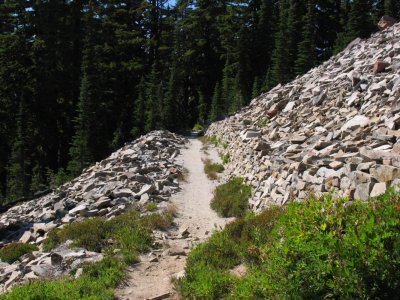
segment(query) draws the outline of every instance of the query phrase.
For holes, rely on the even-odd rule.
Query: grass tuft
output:
[[[38,250],[37,246],[35,245],[28,244],[15,242],[16,243],[11,243],[7,245],[0,249],[0,260],[7,263],[11,264],[18,260],[22,255]]]
[[[145,209],[150,212],[156,211],[158,208],[157,204],[153,202],[150,202],[146,204]]]
[[[209,159],[205,159],[207,160],[204,160],[204,171],[209,179],[214,180],[218,179],[218,177],[217,173],[220,173],[224,171],[224,169],[223,165],[215,163],[211,163],[213,162]]]

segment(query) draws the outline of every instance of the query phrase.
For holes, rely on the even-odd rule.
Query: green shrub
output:
[[[198,132],[202,132],[204,129],[203,125],[202,125],[198,123],[196,123],[193,128],[192,131]]]
[[[355,201],[348,207],[344,199],[333,200],[328,196],[321,199],[310,199],[304,203],[294,203],[289,205],[285,214],[278,223],[273,233],[273,243],[265,249],[265,253],[268,258],[265,265],[276,291],[283,290],[288,297],[311,298],[324,298],[328,297],[344,299],[388,299],[395,298],[400,286],[400,221],[399,196],[390,192],[377,199],[371,199],[367,203]]]
[[[134,261],[136,256],[136,251],[141,252],[147,250],[151,243],[150,231],[154,229],[165,230],[169,228],[173,223],[174,213],[172,208],[159,214],[150,214],[141,217],[137,212],[132,211],[121,214],[108,221],[102,217],[97,217],[70,224],[60,229],[55,229],[49,232],[48,237],[44,242],[44,250],[49,251],[62,242],[69,240],[73,240],[73,246],[82,247],[91,251],[100,252],[108,248],[113,247],[127,248],[126,254],[130,253],[128,260]]]
[[[120,262],[117,258],[109,257],[105,257],[102,261],[92,264],[88,264],[83,267],[83,273],[78,279],[64,278],[59,280],[49,281],[42,280],[26,284],[23,286],[14,288],[8,293],[0,295],[0,300],[12,300],[16,299],[33,300],[64,300],[87,299],[110,300],[115,299],[113,290],[124,277],[124,264]]]
[[[240,263],[240,259],[238,247],[229,237],[225,232],[215,232],[210,238],[207,243],[197,246],[190,254],[187,260],[185,271],[185,279],[175,283],[176,288],[184,298],[195,299],[220,299],[232,289],[234,282],[233,276],[229,275],[227,271]]]
[[[229,163],[230,161],[230,154],[228,153],[224,154],[220,153],[220,157],[222,161],[223,165],[225,165]]]
[[[224,171],[224,166],[220,164],[214,163],[209,159],[206,159],[204,162],[204,171],[207,175],[208,178],[212,180],[216,180],[218,177],[217,173],[220,173]]]
[[[28,244],[15,242],[7,245],[0,249],[0,260],[4,262],[10,263],[10,264],[16,261],[23,255],[38,250],[37,246],[35,245]]]
[[[117,216],[110,220],[98,217],[67,225],[63,228],[50,231],[44,245],[47,251],[64,241],[71,239],[75,246],[84,247],[89,250],[101,251],[106,255],[102,261],[92,264],[83,265],[83,274],[77,279],[68,278],[52,281],[38,281],[15,288],[7,294],[0,295],[0,300],[19,299],[42,299],[46,300],[55,299],[65,300],[74,299],[115,299],[113,290],[123,278],[126,265],[137,261],[138,254],[149,250],[153,239],[149,232],[154,229],[165,229],[172,225],[173,219],[176,212],[175,207],[170,206],[162,214],[151,214],[143,216],[136,212],[130,211]],[[114,249],[119,249],[118,253],[123,254],[116,257],[110,256]]]
[[[333,199],[328,195],[318,199],[311,198],[302,203],[294,202],[283,208],[272,207],[258,215],[250,214],[229,224],[223,232],[214,233],[210,240],[197,248],[189,254],[187,268],[187,277],[177,284],[178,289],[184,297],[196,299],[201,298],[210,299],[214,296],[220,299],[379,299],[395,299],[400,289],[400,195],[389,191],[382,196],[370,199],[368,202],[354,201],[350,203],[345,199]],[[244,258],[247,263],[247,274],[241,278],[232,278],[227,271],[234,263],[229,263],[232,257],[237,261]],[[222,250],[216,246],[215,236],[232,251]]]
[[[152,212],[156,210],[157,210],[158,207],[156,203],[152,202],[150,202],[146,204],[145,209],[150,212]]]
[[[244,216],[248,207],[248,200],[251,195],[251,187],[243,183],[243,178],[235,177],[228,181],[228,182],[217,187],[214,192],[214,196],[211,202],[211,208],[215,210],[220,216],[227,217],[237,217]]]

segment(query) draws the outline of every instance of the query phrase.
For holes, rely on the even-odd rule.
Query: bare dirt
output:
[[[220,218],[210,207],[210,202],[213,196],[213,191],[218,182],[209,180],[203,170],[204,165],[202,160],[208,158],[215,162],[220,162],[216,149],[211,147],[206,151],[202,150],[202,143],[196,139],[191,139],[188,145],[177,158],[178,163],[182,164],[188,171],[186,182],[181,183],[182,190],[178,193],[171,197],[171,203],[177,207],[177,216],[174,221],[177,226],[168,232],[156,234],[161,247],[147,255],[141,257],[141,262],[129,268],[127,279],[116,292],[117,297],[122,300],[133,299],[178,299],[173,289],[172,278],[183,276],[186,259],[188,253],[192,247],[208,238],[213,230],[223,228],[230,219]]]

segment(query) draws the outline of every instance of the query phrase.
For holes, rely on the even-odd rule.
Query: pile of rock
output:
[[[279,85],[267,93],[253,99],[250,105],[231,117],[211,125],[206,134],[210,136],[216,136],[229,145],[227,150],[232,160],[228,168],[228,176],[241,176],[253,186],[254,195],[251,204],[254,209],[260,209],[271,204],[282,204],[292,199],[304,199],[311,193],[321,193],[333,190],[334,196],[345,196],[364,200],[371,196],[376,196],[384,192],[390,184],[398,184],[400,176],[400,41],[400,24],[398,23],[373,35],[367,40],[356,39],[345,50],[306,74],[283,86]]]
[[[15,241],[40,245],[46,237],[49,230],[89,217],[102,216],[109,218],[119,214],[128,209],[139,208],[149,202],[160,202],[167,201],[171,195],[179,190],[178,176],[183,172],[183,168],[174,161],[187,141],[185,138],[165,131],[154,131],[126,145],[107,158],[85,170],[80,176],[62,186],[52,193],[41,198],[30,201],[12,208],[0,215],[0,247]],[[95,261],[102,258],[101,254],[90,252],[83,249],[69,250],[65,248],[57,249],[51,253],[44,253],[40,251],[21,257],[19,261],[11,265],[0,262],[0,289],[6,289],[12,286],[15,282],[30,280],[40,276],[53,277],[67,273],[74,267],[85,261]]]

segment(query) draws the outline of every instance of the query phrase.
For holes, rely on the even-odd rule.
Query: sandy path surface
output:
[[[183,275],[187,254],[191,247],[204,240],[210,235],[214,228],[222,228],[230,219],[220,218],[210,207],[210,202],[213,196],[212,192],[217,184],[209,180],[203,170],[204,165],[202,159],[208,158],[215,162],[220,162],[216,149],[210,147],[206,153],[201,150],[202,144],[198,139],[192,139],[176,160],[189,171],[187,181],[180,184],[183,190],[171,197],[171,202],[176,204],[178,215],[174,222],[178,225],[175,229],[161,235],[160,239],[161,249],[154,251],[148,255],[141,257],[141,262],[129,268],[128,280],[116,292],[118,299],[176,299],[171,282],[171,277],[179,277]]]

